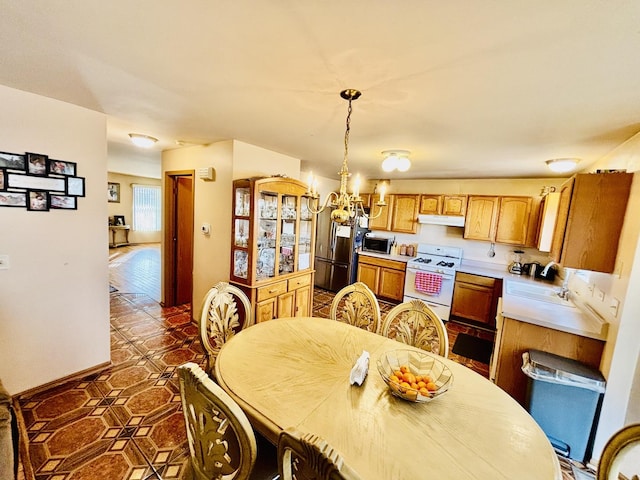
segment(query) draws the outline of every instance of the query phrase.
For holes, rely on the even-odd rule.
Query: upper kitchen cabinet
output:
[[[467,195],[454,195],[422,194],[420,197],[420,204],[419,213],[429,215],[439,215],[460,216],[464,216],[466,212],[467,200]]]
[[[535,227],[537,223],[537,211],[534,207],[534,201],[532,197],[511,196],[478,196],[470,195],[468,199],[464,235],[464,239],[489,241],[499,243],[514,245],[531,245],[535,240]]]
[[[391,219],[391,231],[395,232],[415,234],[417,231],[418,226],[417,219],[419,204],[419,195],[397,194],[392,197],[394,197]]]
[[[315,239],[315,217],[308,209],[305,184],[295,179],[278,177],[266,177],[233,181],[232,243],[230,280],[237,285],[250,297],[258,321],[279,316],[310,316],[312,275],[314,262],[313,246]]]
[[[614,272],[619,239],[626,211],[633,175],[629,173],[603,173],[601,174],[576,174],[564,183],[559,190],[560,195],[556,225],[554,231],[550,256],[564,267],[608,273]]]
[[[369,221],[369,229],[374,230],[380,230],[414,234],[417,233],[418,224],[417,219],[419,204],[419,195],[407,194],[394,194],[385,196],[386,206],[382,208],[382,215]],[[377,215],[381,208],[375,205],[379,200],[379,195],[375,194],[371,196],[371,215]]]

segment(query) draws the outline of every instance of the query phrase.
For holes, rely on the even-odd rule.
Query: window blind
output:
[[[161,186],[154,186],[133,184],[133,230],[144,232],[161,231]]]

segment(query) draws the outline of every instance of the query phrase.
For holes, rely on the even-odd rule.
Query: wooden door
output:
[[[358,271],[357,280],[364,283],[371,289],[374,294],[378,295],[378,284],[380,273],[380,267],[377,266],[359,262],[358,267]]]
[[[370,214],[374,216],[378,214],[382,208],[382,213],[376,218],[369,220],[369,230],[384,230],[389,231],[391,228],[391,214],[393,206],[394,196],[390,195],[385,196],[386,206],[382,207],[378,207],[376,204],[379,200],[379,194],[373,194],[371,202]]]
[[[272,297],[256,304],[256,309],[255,313],[256,323],[271,320],[276,317],[276,309],[277,297]]]
[[[572,177],[562,184],[559,191],[560,195],[558,203],[558,207],[555,226],[551,245],[550,256],[556,263],[560,263],[564,241],[570,206],[575,177]]]
[[[426,194],[422,194],[420,197],[420,201],[419,214],[429,214],[436,215],[441,214],[442,210],[442,203],[443,197],[442,195]]]
[[[277,303],[277,318],[290,317],[294,316],[294,309],[295,293],[295,289],[294,291],[288,292],[279,296]]]
[[[495,242],[500,243],[516,245],[525,245],[527,242],[527,236],[529,229],[529,223],[532,205],[532,197],[512,197],[502,196],[500,200],[495,238]]]
[[[310,285],[295,290],[294,316],[298,317],[303,316],[307,316],[311,315],[311,289]]]
[[[498,196],[470,196],[468,199],[466,221],[465,219],[464,238],[466,239],[490,241],[494,241],[499,200]]]
[[[163,306],[172,306],[192,302],[193,290],[193,236],[194,224],[193,213],[194,209],[193,186],[194,171],[165,172],[165,193],[164,240],[163,283],[164,289]]]
[[[443,198],[441,211],[442,215],[464,216],[466,212],[467,202],[467,195],[444,195]]]
[[[418,225],[417,218],[419,203],[419,195],[394,195],[393,208],[391,218],[391,230],[395,232],[409,233],[416,234]]]
[[[380,273],[379,288],[378,295],[390,299],[401,301],[403,300],[405,272],[387,268],[381,268]]]

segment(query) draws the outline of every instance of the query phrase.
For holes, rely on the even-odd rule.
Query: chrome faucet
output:
[[[569,300],[569,297],[570,291],[568,287],[569,280],[573,272],[573,269],[565,268],[565,275],[562,286],[559,292],[557,293],[559,297],[565,300]]]
[[[546,277],[547,274],[549,269],[555,264],[556,264],[556,262],[552,260],[545,266],[541,273],[541,276]]]

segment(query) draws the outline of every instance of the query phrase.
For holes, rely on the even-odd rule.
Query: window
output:
[[[161,186],[138,185],[134,184],[133,187],[133,230],[146,232],[161,231]]]

